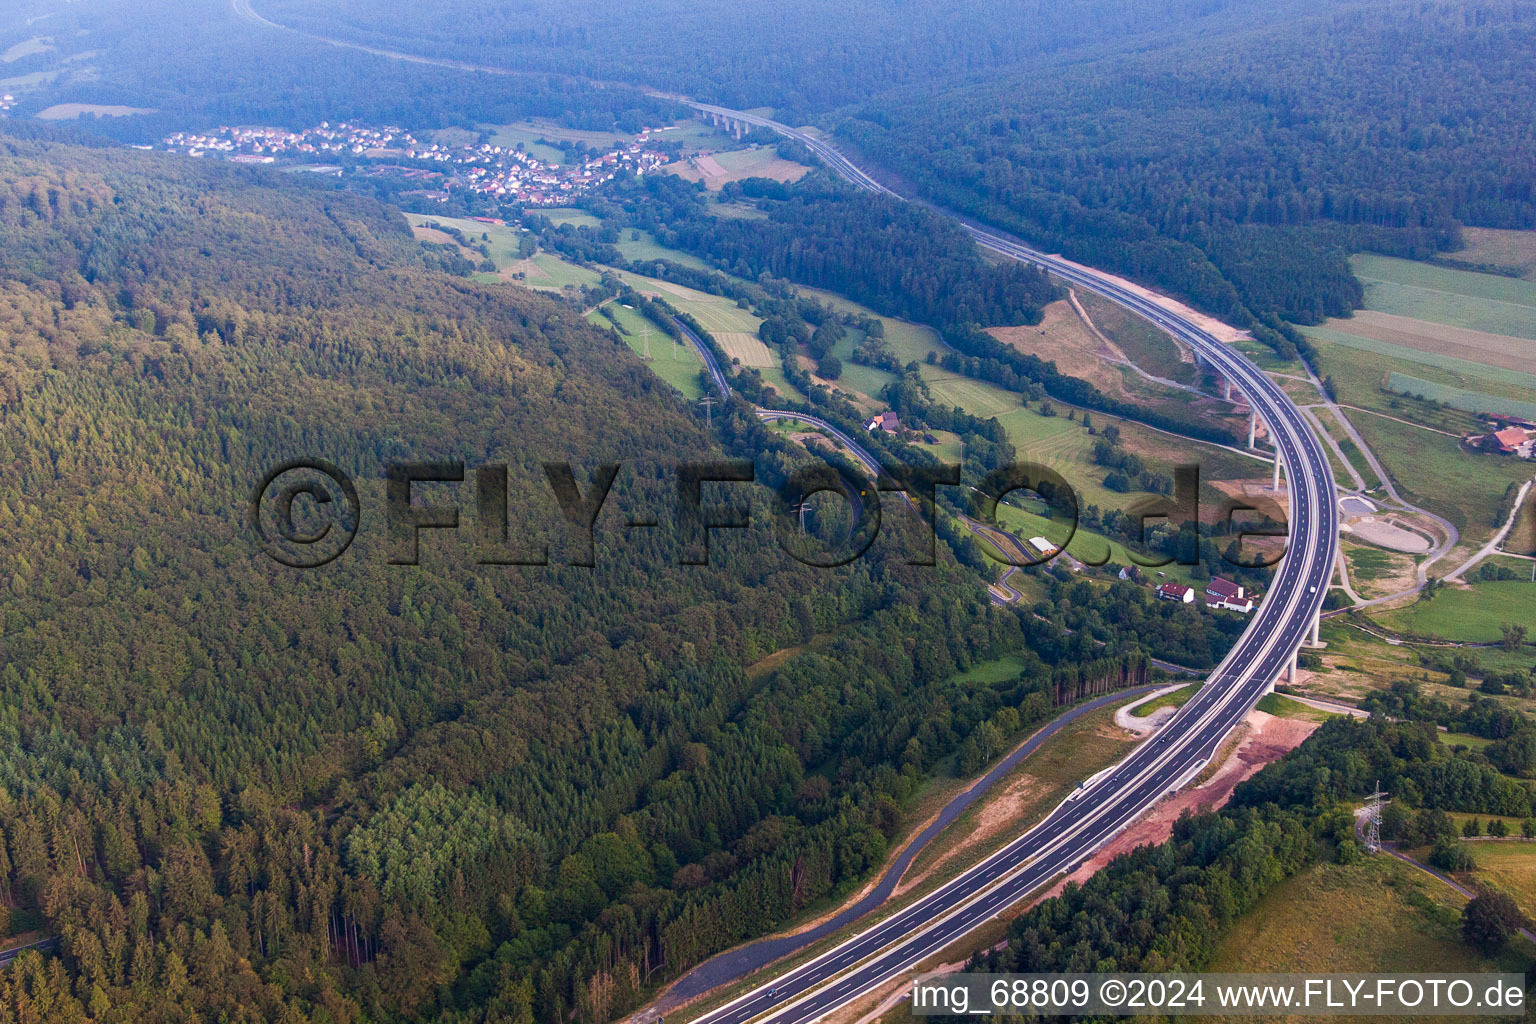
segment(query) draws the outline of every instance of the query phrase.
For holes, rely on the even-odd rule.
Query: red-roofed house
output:
[[[1224,609],[1247,613],[1252,611],[1254,606],[1251,598],[1247,597],[1242,586],[1216,576],[1207,585],[1205,595],[1207,607],[1214,609]]]
[[[1497,451],[1503,454],[1516,454],[1520,448],[1529,441],[1529,433],[1523,428],[1512,426],[1491,435]]]
[[[1156,596],[1162,599],[1187,604],[1193,603],[1195,595],[1193,588],[1175,583],[1166,583],[1159,586],[1156,590]]]

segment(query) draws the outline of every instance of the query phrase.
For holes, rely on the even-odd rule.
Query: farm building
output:
[[[1174,583],[1165,583],[1156,588],[1156,594],[1160,599],[1173,601],[1190,605],[1194,600],[1195,593],[1194,588]]]
[[[1216,576],[1208,584],[1205,591],[1205,598],[1208,609],[1224,609],[1247,613],[1252,611],[1254,606],[1251,597],[1246,596],[1244,588],[1240,585]]]

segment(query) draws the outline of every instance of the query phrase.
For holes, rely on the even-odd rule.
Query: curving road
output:
[[[855,921],[887,901],[918,854],[973,803],[1060,730],[1082,716],[1131,697],[1153,693],[1156,683],[1111,692],[1070,708],[1029,737],[974,784],[946,804],[937,816],[899,853],[875,887],[853,904],[812,928],[792,934],[764,939],[728,950],[693,968],[668,989],[664,1000],[669,1006],[683,1002],[793,953]]]
[[[0,968],[8,966],[23,953],[30,951],[46,952],[57,948],[61,939],[57,937],[51,937],[0,951]]]
[[[699,1018],[694,1024],[737,1024],[760,1017],[775,1024],[811,1022],[917,965],[1056,876],[1075,867],[1164,795],[1188,782],[1212,758],[1218,746],[1295,657],[1309,627],[1314,627],[1332,572],[1338,529],[1336,492],[1327,455],[1301,413],[1279,387],[1248,360],[1187,319],[1162,308],[1106,276],[1033,249],[1009,235],[960,220],[977,243],[1000,254],[1042,266],[1062,279],[1113,300],[1185,341],[1247,395],[1254,409],[1266,419],[1292,490],[1291,540],[1268,595],[1245,633],[1199,693],[1160,732],[1117,765],[1090,780],[1037,826],[960,876],[887,919]],[[702,113],[766,128],[801,142],[855,186],[900,198],[827,143],[798,130],[758,116],[713,105],[689,103]],[[686,326],[683,331],[699,346],[718,388],[730,391],[711,354]],[[232,0],[237,14],[271,28],[282,28],[254,14],[247,0]],[[396,59],[471,67],[392,51],[369,50]],[[506,68],[472,68],[507,74]]]
[[[1224,739],[1289,666],[1317,618],[1332,573],[1338,530],[1336,492],[1326,452],[1289,396],[1247,358],[1191,322],[1098,273],[1036,250],[1005,234],[966,223],[976,243],[1003,255],[1040,265],[1061,278],[1120,304],[1183,340],[1241,389],[1268,424],[1291,489],[1293,515],[1289,545],[1267,597],[1247,630],[1198,694],[1157,734],[1112,768],[1087,782],[1048,817],[1006,847],[913,904],[699,1018],[693,1024],[738,1024],[756,1018],[776,1024],[812,1022],[918,965],[1062,873],[1070,871],[1164,795],[1188,782],[1209,762]],[[702,113],[769,128],[806,145],[839,174],[860,188],[901,198],[864,172],[834,147],[803,132],[751,114],[695,102]]]

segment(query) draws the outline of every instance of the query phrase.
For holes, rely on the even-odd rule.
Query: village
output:
[[[429,201],[446,202],[454,192],[473,194],[498,202],[528,206],[560,205],[613,179],[621,170],[640,175],[664,165],[669,158],[649,145],[652,129],[643,129],[633,140],[568,163],[553,163],[533,156],[522,146],[505,146],[482,142],[463,146],[422,141],[403,127],[379,126],[324,122],[298,132],[274,127],[225,126],[201,132],[176,132],[162,139],[162,148],[196,158],[211,157],[246,164],[278,164],[289,170],[341,176],[349,170],[371,176],[396,176],[423,186],[401,194]]]

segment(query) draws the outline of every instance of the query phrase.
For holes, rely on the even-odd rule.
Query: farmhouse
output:
[[[898,432],[900,428],[898,416],[894,411],[888,410],[868,421],[866,427],[870,432],[880,429],[893,434]]]
[[[1210,609],[1224,609],[1247,613],[1252,611],[1254,606],[1251,597],[1246,596],[1244,587],[1219,577],[1215,577],[1208,584],[1205,591],[1206,606]]]
[[[1157,588],[1155,593],[1158,598],[1186,604],[1190,604],[1194,602],[1195,592],[1193,588],[1179,584],[1171,583],[1164,583]]]
[[[1054,556],[1060,549],[1044,537],[1030,537],[1027,543],[1037,556],[1043,558]]]
[[[1526,429],[1515,425],[1491,434],[1496,450],[1502,454],[1529,454],[1530,434]],[[1521,452],[1522,448],[1526,448],[1526,452]]]

